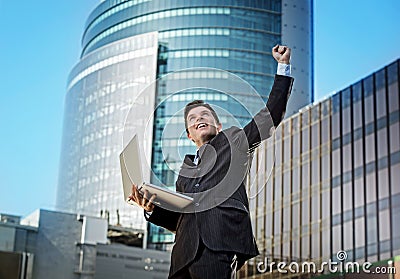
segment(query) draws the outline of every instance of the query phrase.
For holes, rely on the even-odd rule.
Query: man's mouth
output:
[[[198,129],[203,128],[208,126],[208,124],[204,123],[199,123],[198,125],[197,123],[196,129]]]

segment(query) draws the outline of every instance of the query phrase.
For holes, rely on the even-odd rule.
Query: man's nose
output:
[[[196,123],[201,122],[199,121],[204,119],[203,116],[198,116],[196,120]]]

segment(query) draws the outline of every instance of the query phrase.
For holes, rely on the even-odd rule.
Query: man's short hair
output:
[[[201,106],[205,107],[210,110],[218,125],[220,122],[216,112],[215,111],[210,105],[206,103],[202,100],[194,100],[186,105],[184,111],[184,118],[186,131],[188,132],[188,130],[187,117],[191,109]]]

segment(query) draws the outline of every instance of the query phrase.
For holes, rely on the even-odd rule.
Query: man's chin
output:
[[[214,132],[208,132],[200,135],[203,141],[203,142],[207,142],[214,138],[216,135],[216,133]]]

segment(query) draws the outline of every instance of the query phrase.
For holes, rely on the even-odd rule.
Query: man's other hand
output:
[[[290,56],[291,50],[289,47],[285,46],[276,45],[276,46],[272,48],[272,54],[275,60],[279,63],[286,64],[290,64]]]
[[[135,202],[138,206],[142,207],[145,211],[149,212],[153,211],[154,207],[154,206],[153,202],[156,197],[156,194],[153,194],[150,198],[149,192],[146,190],[145,190],[143,195],[140,193],[135,184],[133,184],[132,187],[132,192],[130,196],[129,195],[129,200],[131,200]]]

